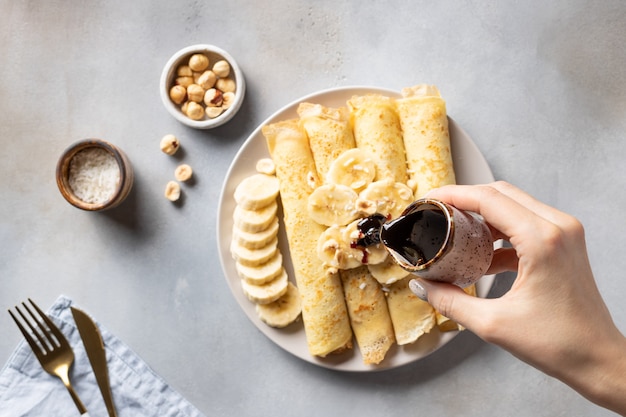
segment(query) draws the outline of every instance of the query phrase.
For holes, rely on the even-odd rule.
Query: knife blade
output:
[[[71,311],[87,353],[87,355],[95,375],[97,382],[108,412],[109,417],[117,417],[117,415],[113,402],[108,373],[105,348],[100,332],[96,324],[89,315],[77,308],[71,306]]]

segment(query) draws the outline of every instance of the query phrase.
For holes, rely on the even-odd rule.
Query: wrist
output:
[[[563,380],[588,399],[601,406],[619,413],[621,415],[626,416],[626,374],[626,337],[616,330],[616,335],[612,340],[597,344],[589,361],[581,365],[577,372],[573,375],[571,380]]]

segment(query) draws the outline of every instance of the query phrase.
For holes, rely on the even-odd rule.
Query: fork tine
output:
[[[40,345],[39,350],[44,354],[50,353],[50,345],[46,341],[46,334],[45,329],[42,329],[40,325],[24,303],[22,303],[23,307],[27,310],[31,317],[34,319],[37,326],[33,326],[32,321],[27,318],[26,316],[18,306],[14,306],[22,319],[27,325],[30,329],[32,334],[36,336],[38,340]]]
[[[26,321],[32,332],[36,335],[40,342],[43,349],[46,354],[50,353],[54,349],[56,345],[49,332],[45,326],[37,318],[26,304],[22,303],[23,308],[26,310],[29,315],[31,320],[27,319],[26,315],[24,314],[18,308],[18,312],[22,317],[24,321]],[[34,326],[30,323],[34,320]]]
[[[53,347],[55,346],[69,346],[67,340],[56,325],[52,321],[38,306],[32,299],[28,298],[28,300],[37,312],[40,318],[44,321],[47,326],[47,330],[42,328],[43,331],[51,342]],[[50,332],[54,335],[56,341],[51,337]],[[29,310],[29,312],[34,319],[34,314]],[[41,328],[41,321],[36,320],[40,325]]]
[[[66,338],[60,330],[49,317],[49,316],[42,311],[39,307],[32,299],[28,298],[28,300],[37,311],[41,317],[46,323],[51,331],[55,336],[60,345],[69,345]]]
[[[8,311],[28,343],[33,351],[34,351],[37,357],[40,353],[44,353],[39,345],[35,341],[31,336],[26,329],[21,323],[18,318],[14,315],[10,308]],[[24,316],[21,312],[17,306],[15,306],[16,309],[23,318]],[[28,323],[29,326],[32,330],[32,324]]]

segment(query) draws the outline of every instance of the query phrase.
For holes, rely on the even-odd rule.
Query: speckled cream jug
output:
[[[460,210],[441,201],[427,198],[416,201],[407,207],[399,218],[388,223],[381,233],[382,240],[395,261],[404,269],[421,278],[431,280],[451,283],[464,288],[474,283],[484,275],[489,267],[493,256],[493,241],[491,233],[486,223],[482,217],[475,213]],[[411,214],[427,210],[435,212],[442,218],[440,227],[436,234],[429,236],[429,245],[433,255],[417,260],[408,260],[411,258],[402,247],[388,244],[390,237],[395,237],[396,241],[410,238],[410,234],[415,232],[416,224],[411,222]]]

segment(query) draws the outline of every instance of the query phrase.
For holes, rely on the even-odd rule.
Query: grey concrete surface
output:
[[[626,332],[626,256],[626,216],[620,214],[626,206],[626,48],[626,3],[619,1],[488,2],[468,1],[241,1],[22,1],[0,0],[0,306],[7,308],[28,297],[47,307],[61,294],[69,295],[139,353],[155,370],[207,415],[385,416],[389,415],[472,416],[611,416],[564,385],[467,332],[424,360],[391,371],[363,374],[341,373],[313,366],[276,347],[250,323],[230,294],[217,258],[216,207],[227,168],[244,140],[267,116],[294,99],[325,88],[349,85],[368,85],[396,89],[423,82],[438,85],[447,102],[449,114],[469,133],[488,161],[496,177],[514,183],[548,203],[577,216],[586,227],[589,254],[600,289],[619,327]],[[239,114],[228,125],[209,131],[190,130],[171,118],[159,101],[158,82],[163,65],[176,50],[195,43],[211,43],[227,50],[239,61],[247,80],[247,97]],[[95,136],[112,141],[126,151],[136,171],[136,185],[129,199],[115,211],[97,214],[79,211],[65,202],[56,188],[54,173],[58,156],[72,141]],[[163,198],[163,189],[180,159],[195,168],[195,185],[185,188],[184,202],[176,207]],[[0,314],[0,362],[6,361],[21,337],[7,313]],[[180,136],[185,152],[176,160],[159,152],[159,139],[168,132]],[[509,274],[499,277],[493,293],[504,293],[515,277]]]

